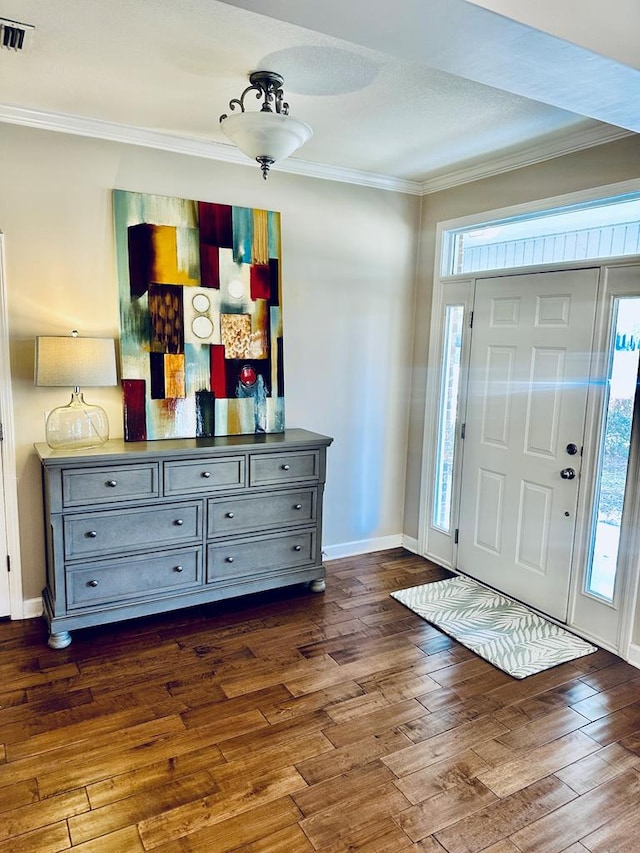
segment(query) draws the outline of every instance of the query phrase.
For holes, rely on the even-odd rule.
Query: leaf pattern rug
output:
[[[393,592],[391,596],[487,661],[516,678],[523,678],[565,662],[595,652],[596,647],[541,617],[523,605],[466,577],[460,576]]]

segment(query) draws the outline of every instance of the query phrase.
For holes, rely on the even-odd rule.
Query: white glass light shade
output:
[[[65,406],[55,408],[48,415],[46,425],[46,441],[54,449],[81,449],[102,445],[109,438],[109,424],[106,412],[99,406],[85,402],[79,386],[109,386],[117,384],[114,340],[110,339],[54,336],[36,338],[35,384],[39,386],[65,386],[74,388],[70,402]]]
[[[305,123],[287,115],[267,112],[243,112],[225,117],[221,122],[221,127],[226,136],[245,154],[252,159],[267,158],[275,162],[284,159],[289,156],[310,139],[313,134],[311,127]]]

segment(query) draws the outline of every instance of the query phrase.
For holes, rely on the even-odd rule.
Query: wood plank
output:
[[[640,702],[621,709],[597,720],[590,724],[583,727],[582,731],[601,745],[604,746],[636,734],[640,732]]]
[[[332,846],[341,843],[346,829],[349,834],[365,829],[369,824],[376,824],[389,818],[396,818],[409,806],[408,802],[392,783],[387,783],[375,788],[357,791],[348,799],[301,820],[300,825],[314,847],[320,851],[331,850]],[[345,822],[345,814],[350,815]]]
[[[597,750],[598,744],[579,731],[570,733],[552,742],[536,748],[527,753],[508,762],[478,774],[478,778],[498,796],[505,797],[562,768]]]
[[[436,837],[449,853],[476,853],[507,839],[510,835],[577,797],[576,793],[553,776],[549,776],[514,794],[498,801],[441,831],[436,833]]]
[[[464,752],[482,742],[498,736],[507,732],[507,728],[490,717],[463,723],[454,729],[432,737],[424,741],[405,748],[383,758],[384,763],[399,777],[405,776],[418,770],[436,763],[448,757]]]
[[[89,811],[89,802],[85,791],[81,789],[58,795],[26,805],[20,806],[3,815],[3,819],[0,823],[0,841],[4,841],[14,836],[19,836],[37,829],[43,829],[49,825],[66,820],[76,815]]]
[[[109,804],[143,792],[149,793],[156,789],[185,777],[204,770],[211,774],[214,767],[224,761],[218,747],[209,745],[206,739],[202,739],[200,747],[152,764],[137,766],[133,769],[88,785],[86,789],[92,809],[96,810]]]
[[[296,767],[309,784],[314,784],[365,765],[378,758],[393,754],[407,746],[410,742],[402,732],[394,729],[387,732],[366,737],[359,741],[331,751],[318,757],[296,762]]]
[[[64,850],[68,850],[70,846],[70,840],[65,820],[19,835],[13,834],[5,840],[0,842],[0,853],[37,853],[59,853]]]
[[[468,750],[464,752],[404,776],[396,781],[396,786],[412,804],[417,804],[451,788],[455,788],[461,781],[465,783],[474,778],[481,771],[487,768],[487,764],[474,750]]]
[[[497,740],[514,751],[527,752],[539,746],[546,744],[559,738],[566,734],[577,730],[584,726],[587,722],[583,716],[571,708],[563,708],[513,729],[509,733],[499,736]]]
[[[637,804],[640,800],[640,778],[635,770],[631,770],[599,786],[526,827],[513,834],[511,839],[523,853],[557,853],[586,837],[602,827],[605,823],[619,819],[630,809],[637,809]]]
[[[236,852],[244,846],[253,844],[295,826],[299,831],[293,836],[298,839],[306,837],[297,824],[300,814],[292,800],[284,796],[282,799],[260,806],[238,815],[224,819],[212,826],[207,826],[173,840],[160,843],[153,847],[145,846],[145,850],[153,849],[157,853],[228,853],[232,850]],[[307,853],[308,849],[302,846],[299,853]]]
[[[631,678],[625,681],[578,702],[573,705],[573,709],[589,720],[593,721],[609,715],[618,710],[624,708],[637,702],[640,691],[640,673],[635,678]]]
[[[614,820],[608,820],[604,825],[594,832],[583,838],[581,842],[586,849],[595,853],[605,850],[609,853],[626,853],[638,845],[638,838],[640,831],[640,815],[636,806],[620,815]]]
[[[335,776],[328,780],[309,787],[292,796],[293,800],[305,817],[342,803],[358,796],[362,790],[377,788],[394,779],[394,774],[378,760],[362,767],[357,768],[339,776]]]
[[[424,715],[424,708],[415,698],[388,706],[340,724],[328,726],[324,729],[325,736],[338,748],[358,741],[368,736],[378,734]]]
[[[257,840],[236,848],[234,853],[315,853],[314,849],[301,828],[297,824],[286,826],[285,828]]]
[[[398,817],[399,824],[405,833],[414,841],[418,841],[479,811],[497,800],[495,795],[475,777],[459,781],[445,791],[430,798],[403,811]]]
[[[145,849],[140,838],[137,828],[134,826],[129,826],[111,833],[80,844],[74,844],[73,849],[73,853],[126,853],[145,853]]]
[[[151,849],[166,841],[173,840],[207,829],[230,818],[252,811],[261,806],[277,801],[306,787],[306,783],[293,767],[270,771],[265,771],[260,778],[248,779],[244,778],[240,780],[233,790],[228,789],[222,793],[215,793],[176,807],[164,810],[161,814],[141,820],[138,824],[141,837],[146,848]]]
[[[640,768],[640,757],[630,752],[618,743],[614,743],[556,772],[556,776],[568,785],[579,794],[583,794],[623,773],[632,768]]]
[[[69,829],[73,845],[96,839],[181,806],[211,795],[218,789],[211,775],[205,771],[200,771],[189,776],[174,779],[161,786],[154,787],[152,797],[149,789],[115,801],[68,820]]]

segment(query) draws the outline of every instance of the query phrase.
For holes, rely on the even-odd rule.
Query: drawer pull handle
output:
[[[87,584],[87,586],[92,587],[94,588],[98,586],[99,584],[98,580],[94,579],[91,579]]]
[[[227,512],[226,515],[226,517],[230,519],[234,518],[234,512]]]
[[[228,556],[225,561],[228,563],[233,563],[234,561],[234,557],[232,556]]]
[[[294,507],[292,507],[296,510],[301,510],[302,506],[302,505],[298,503],[299,504],[294,505]]]
[[[300,545],[295,545],[294,547],[294,551],[298,552],[302,550],[302,546]]]
[[[114,479],[106,481],[106,485],[109,487],[114,488],[117,486],[117,481]]]
[[[211,472],[207,471],[203,471],[201,476],[206,479],[209,479],[211,476]]]
[[[290,470],[290,465],[288,464],[283,464],[282,466],[282,470],[286,471]]]
[[[182,526],[184,523],[183,519],[176,519],[173,523],[177,526]]]
[[[85,534],[87,538],[96,538],[97,536],[97,531],[93,530],[90,530]]]
[[[182,573],[184,570],[182,565],[178,565],[174,567],[174,571],[178,573]]]

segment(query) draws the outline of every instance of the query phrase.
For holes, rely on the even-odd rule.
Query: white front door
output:
[[[593,336],[598,276],[597,268],[499,277],[476,282],[463,459],[457,566],[463,572],[522,601],[559,620],[566,622],[588,382]]]

